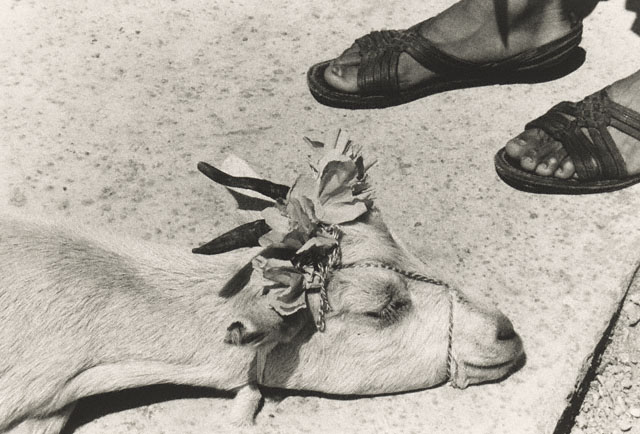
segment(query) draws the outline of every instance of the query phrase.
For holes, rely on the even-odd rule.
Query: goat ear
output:
[[[235,345],[243,345],[252,344],[259,345],[265,338],[265,333],[254,328],[253,325],[245,321],[235,321],[228,328],[223,342]]]
[[[252,262],[248,262],[235,273],[225,284],[222,288],[219,294],[220,296],[225,298],[229,298],[235,295],[241,291],[250,281],[253,270]]]

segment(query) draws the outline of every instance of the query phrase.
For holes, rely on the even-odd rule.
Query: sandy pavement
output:
[[[341,400],[294,394],[270,396],[258,416],[256,432],[552,433],[628,287],[640,255],[640,228],[636,223],[640,202],[640,186],[603,196],[577,197],[536,196],[515,191],[497,179],[492,157],[508,138],[518,133],[526,122],[562,99],[576,100],[639,68],[640,38],[629,30],[636,17],[621,0],[604,1],[586,22],[583,45],[588,57],[581,69],[552,83],[484,87],[440,94],[407,105],[380,111],[348,112],[317,105],[306,89],[305,72],[312,63],[337,55],[352,40],[371,29],[405,27],[446,7],[450,1],[406,1],[398,7],[384,1],[277,2],[272,0],[82,1],[51,0],[43,3],[25,0],[0,2],[0,118],[0,206],[79,221],[98,230],[119,231],[151,240],[190,248],[241,221],[230,196],[196,172],[197,161],[219,162],[232,152],[248,160],[264,176],[287,184],[306,168],[310,151],[301,136],[318,137],[342,127],[379,162],[371,174],[379,206],[396,233],[427,263],[434,274],[499,307],[513,320],[527,351],[527,364],[504,382],[458,390],[447,387],[393,396]],[[225,418],[230,400],[199,389],[158,389],[94,398],[73,419],[77,434],[118,433],[192,433],[233,431]]]

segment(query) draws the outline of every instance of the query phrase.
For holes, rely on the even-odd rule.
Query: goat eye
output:
[[[410,306],[410,300],[403,298],[392,298],[381,310],[377,311],[365,312],[365,315],[369,317],[374,318],[380,321],[385,325],[388,325],[397,322],[400,317]]]

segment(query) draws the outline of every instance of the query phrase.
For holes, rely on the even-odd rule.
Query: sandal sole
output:
[[[526,192],[541,194],[561,194],[572,195],[593,194],[609,192],[623,189],[638,183],[640,183],[640,174],[630,177],[624,179],[581,182],[575,179],[561,179],[552,177],[542,176],[522,170],[515,166],[518,161],[509,157],[504,147],[495,156],[494,161],[497,174],[505,183],[518,190]]]

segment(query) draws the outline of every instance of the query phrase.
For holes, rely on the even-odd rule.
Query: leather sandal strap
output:
[[[623,106],[609,99],[606,89],[603,91],[609,101],[609,110],[611,114],[611,126],[640,141],[640,113]]]
[[[563,102],[555,106],[544,115],[527,124],[526,129],[537,128],[542,130],[561,143],[572,160],[577,174],[582,180],[619,179],[628,176],[625,162],[608,129],[609,126],[614,128],[640,141],[640,113],[634,111],[612,101],[604,89],[586,98],[578,103]]]
[[[567,153],[572,159],[576,172],[582,179],[591,179],[599,177],[601,174],[600,166],[597,160],[597,152],[593,144],[585,135],[581,129],[576,127],[576,123],[565,116],[558,109],[552,109],[551,111],[526,125],[525,129],[534,128],[543,130],[557,141],[561,143]]]
[[[399,31],[375,31],[356,40],[359,47],[361,59],[358,69],[357,82],[360,92],[364,94],[393,94],[397,93],[399,89],[399,85],[397,69],[399,57],[402,51],[399,48],[401,43]]]
[[[406,30],[385,30],[372,32],[356,40],[361,58],[357,79],[358,87],[362,94],[395,94],[399,92],[398,69],[398,61],[401,53],[406,53],[425,68],[437,74],[448,77],[462,76],[467,77],[478,77],[489,74],[517,70],[522,72],[532,68],[538,68],[557,63],[579,44],[582,36],[582,25],[577,25],[565,36],[535,49],[529,50],[504,60],[480,63],[465,60],[444,52],[420,34],[420,27],[425,23],[420,23]]]
[[[446,75],[479,75],[514,70],[525,71],[531,68],[538,68],[553,64],[564,57],[570,51],[579,45],[582,37],[582,24],[576,25],[567,35],[535,49],[528,50],[505,59],[481,63],[468,61],[442,51],[431,42],[420,35],[419,30],[423,23],[419,23],[404,32],[412,38],[406,52],[427,69],[437,74]]]

